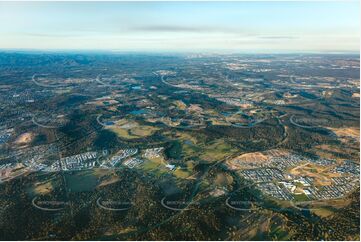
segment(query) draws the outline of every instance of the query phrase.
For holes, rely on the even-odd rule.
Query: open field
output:
[[[346,128],[329,128],[342,140],[349,138],[356,140],[359,142],[360,142],[360,131],[359,127],[350,127]]]
[[[204,160],[210,162],[220,160],[228,156],[237,152],[237,150],[230,145],[224,142],[225,141],[221,139],[213,142],[204,147],[204,149],[201,153],[199,157]]]
[[[111,125],[106,127],[106,129],[108,129],[112,131],[117,134],[120,138],[129,139],[133,139],[146,137],[151,135],[156,131],[160,129],[152,126],[142,125],[134,121],[130,121],[125,119],[123,119],[116,122],[115,125]]]
[[[325,186],[333,184],[332,183],[331,178],[334,177],[340,177],[340,174],[336,173],[333,173],[329,171],[331,167],[325,167],[310,163],[307,163],[300,165],[293,168],[289,170],[290,175],[300,176],[311,177],[315,179],[315,185],[321,186]]]
[[[68,186],[69,191],[73,192],[90,191],[94,190],[98,184],[98,180],[96,176],[94,175],[92,171],[85,171],[83,172],[77,172],[70,174],[65,174],[65,178]]]

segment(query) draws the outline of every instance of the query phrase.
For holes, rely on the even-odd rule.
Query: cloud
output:
[[[133,27],[127,30],[138,32],[171,32],[176,33],[174,32],[185,33],[201,33],[220,32],[229,32],[229,30],[224,28],[220,28],[204,26],[200,26],[196,27],[192,26],[188,26],[168,25],[150,25],[146,26],[141,26]]]
[[[298,37],[292,36],[260,36],[257,38],[261,39],[270,40],[289,40],[298,39]]]
[[[47,33],[29,32],[18,32],[16,33],[10,33],[8,34],[19,36],[31,37],[46,38],[50,38],[67,37],[73,37],[82,36],[82,34],[80,33],[63,33],[59,32],[55,33]]]
[[[162,33],[190,33],[213,34],[225,34],[235,36],[240,36],[246,38],[252,38],[255,40],[292,40],[299,39],[299,37],[288,35],[263,35],[249,29],[248,30],[244,29],[237,29],[224,27],[210,26],[192,26],[170,25],[146,25],[142,26],[134,26],[127,29],[128,31],[133,32],[139,32]]]

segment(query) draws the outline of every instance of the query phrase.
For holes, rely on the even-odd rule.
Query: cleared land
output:
[[[145,125],[141,125],[137,122],[135,121],[125,119],[121,119],[121,120],[116,121],[114,125],[105,126],[107,130],[108,129],[112,131],[117,134],[120,138],[129,139],[133,139],[145,137],[152,135],[155,131],[159,130],[160,129],[152,126]]]

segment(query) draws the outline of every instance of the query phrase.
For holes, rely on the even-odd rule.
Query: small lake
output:
[[[141,110],[134,110],[129,113],[135,115],[140,115],[148,113],[148,110],[144,109],[139,109]]]
[[[135,86],[131,87],[133,90],[140,90],[141,88],[141,86]]]

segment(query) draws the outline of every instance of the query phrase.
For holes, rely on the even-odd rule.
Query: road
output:
[[[54,88],[63,86],[59,84],[60,85],[55,85],[57,84],[53,85],[45,84],[41,83],[36,80],[36,75],[35,73],[32,77],[32,81],[38,86],[43,87],[45,87]]]

